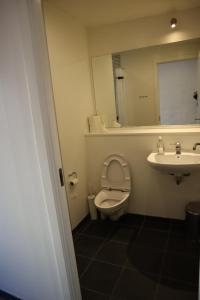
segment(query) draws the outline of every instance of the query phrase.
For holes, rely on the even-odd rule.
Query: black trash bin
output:
[[[200,215],[200,202],[196,202],[191,202],[187,204],[186,209],[186,232],[187,238],[196,241],[198,241],[199,237]]]

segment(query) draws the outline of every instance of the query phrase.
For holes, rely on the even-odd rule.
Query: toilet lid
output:
[[[121,156],[114,154],[115,155],[110,155],[104,162],[102,172],[101,180],[101,184],[102,188],[109,189],[126,191],[130,191],[131,187],[131,181],[129,168],[127,163]]]

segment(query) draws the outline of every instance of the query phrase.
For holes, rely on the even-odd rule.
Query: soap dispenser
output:
[[[157,148],[158,154],[164,154],[164,143],[161,135],[160,137],[159,135],[158,139]]]

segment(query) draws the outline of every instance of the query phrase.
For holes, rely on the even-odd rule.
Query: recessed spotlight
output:
[[[177,19],[176,18],[172,18],[170,24],[171,28],[175,28],[177,25]]]

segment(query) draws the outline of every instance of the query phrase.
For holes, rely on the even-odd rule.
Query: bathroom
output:
[[[135,123],[128,118],[121,117],[122,122],[116,116],[114,93],[114,85],[112,75],[113,70],[108,68],[112,63],[112,54],[121,54],[122,62],[126,63],[125,56],[129,57],[132,50],[149,49],[155,52],[155,48],[162,49],[164,60],[161,60],[162,54],[157,54],[159,62],[164,62],[189,60],[199,56],[200,23],[199,19],[200,7],[195,7],[195,1],[190,6],[189,1],[183,1],[182,5],[172,5],[168,7],[160,3],[151,8],[148,4],[144,7],[137,1],[135,12],[131,13],[127,2],[109,5],[105,2],[92,4],[87,0],[87,5],[78,0],[77,5],[71,1],[52,1],[44,0],[43,5],[57,121],[70,216],[83,299],[183,299],[198,299],[198,256],[196,246],[187,244],[180,238],[184,230],[185,208],[189,202],[200,200],[199,191],[199,172],[192,172],[190,176],[181,176],[180,183],[176,176],[157,171],[147,163],[147,156],[152,152],[158,152],[158,137],[162,136],[162,147],[167,151],[175,151],[176,143],[180,143],[182,151],[191,152],[195,143],[200,141],[199,135],[198,112],[193,114],[192,121],[176,120],[161,123],[158,109],[152,106],[152,102],[156,102],[158,90],[155,81],[148,85],[151,75],[150,70],[137,92],[144,106],[135,108],[136,112]],[[98,194],[102,187],[100,181],[103,163],[110,154],[119,155],[128,163],[131,175],[131,188],[128,206],[128,215],[123,216],[118,221],[102,220],[99,212],[97,221],[90,221],[87,194]],[[144,229],[159,246],[152,250],[148,239],[136,245],[136,250],[132,249],[138,232],[142,234]],[[88,128],[88,119],[97,114],[103,116],[104,126],[90,132]],[[184,115],[181,109],[190,110],[176,102],[176,116]],[[177,27],[173,30],[169,24],[172,17],[176,17]],[[194,106],[198,108],[198,104],[191,96]],[[115,120],[115,128],[111,128],[111,121]],[[126,127],[118,128],[119,123],[123,123]],[[149,254],[149,261],[146,257],[145,248]],[[144,76],[143,68],[138,76]],[[167,268],[166,258],[171,266]],[[117,5],[114,13],[112,5]],[[128,266],[127,259],[133,261]],[[107,101],[109,97],[113,103]],[[132,107],[128,107],[128,113]],[[134,259],[132,251],[137,259]],[[160,269],[155,267],[161,265]]]
[[[136,0],[132,1],[62,0],[0,0],[0,38],[1,42],[0,61],[0,134],[1,138],[0,157],[0,299],[47,300],[84,300],[97,299],[127,300],[131,299],[152,300],[191,300],[199,298],[199,219],[200,133],[199,78],[200,12],[199,0],[163,1]]]

